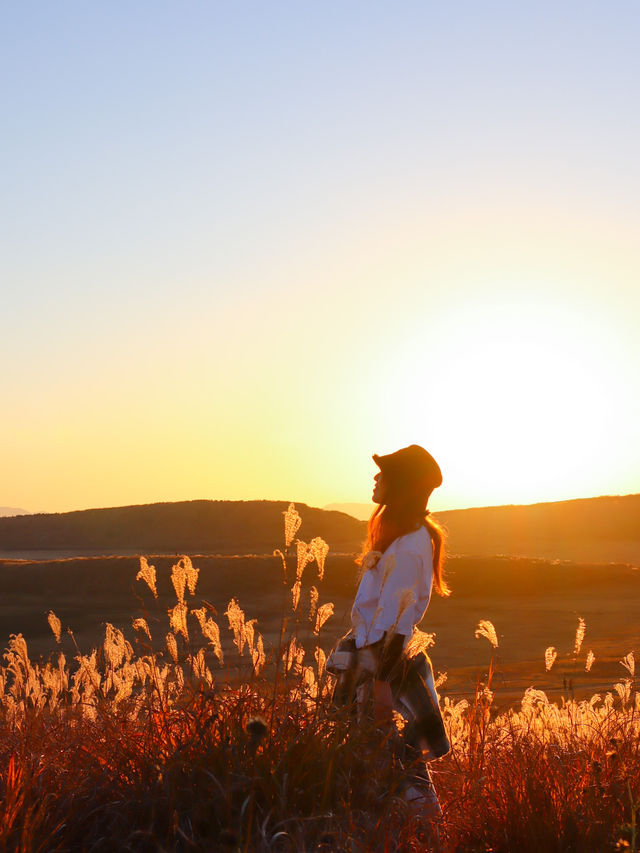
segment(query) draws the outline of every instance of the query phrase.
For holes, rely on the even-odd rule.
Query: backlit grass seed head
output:
[[[302,683],[303,688],[308,695],[312,697],[316,697],[318,692],[317,689],[317,682],[314,671],[312,666],[304,666],[302,670]]]
[[[50,627],[56,639],[57,643],[61,643],[61,623],[60,621],[53,611],[49,611],[47,618]]]
[[[177,663],[178,659],[178,651],[176,639],[175,635],[169,631],[166,636],[166,646],[173,660]]]
[[[197,653],[192,659],[192,667],[194,676],[209,684],[211,683],[213,679],[210,670],[206,667],[205,654],[205,648],[200,648]]]
[[[158,596],[156,584],[156,571],[154,565],[149,565],[145,557],[141,556],[140,559],[140,570],[136,576],[136,580],[143,580],[148,586],[156,599]]]
[[[97,652],[94,648],[90,655],[78,655],[74,658],[80,666],[74,676],[77,685],[82,685],[88,686],[94,690],[99,690],[101,683],[101,676],[97,668]]]
[[[305,651],[301,644],[300,645],[294,637],[288,643],[283,653],[282,657],[284,664],[285,673],[287,673],[293,668],[294,672],[297,672],[301,666],[305,656]]]
[[[437,676],[434,681],[434,685],[436,689],[440,688],[441,686],[445,684],[448,678],[448,673],[444,672],[444,673],[440,672]]]
[[[545,668],[547,672],[550,671],[554,664],[557,657],[557,650],[553,647],[548,647],[545,651]]]
[[[213,619],[207,617],[207,609],[204,607],[190,611],[198,621],[202,633],[206,639],[210,642],[213,647],[213,652],[221,663],[223,663],[223,653],[220,640],[220,634],[219,627]]]
[[[199,569],[194,567],[189,557],[184,557],[186,575],[187,577],[187,586],[191,595],[194,595],[196,590],[199,574]]]
[[[541,705],[546,706],[549,704],[547,695],[542,691],[531,687],[526,689],[525,693],[521,701],[522,709],[528,711],[532,711],[536,709],[536,706]]]
[[[202,631],[205,624],[207,616],[207,610],[204,606],[196,610],[195,608],[191,610],[192,615],[195,616]]]
[[[172,568],[171,578],[179,603],[184,604],[185,587],[188,587],[190,594],[194,595],[199,573],[199,569],[194,568],[190,559],[188,556],[183,556]]]
[[[318,573],[319,581],[323,579],[325,563],[329,550],[329,546],[321,537],[315,537],[309,544],[309,549],[313,560],[315,560],[318,567]]]
[[[295,503],[291,502],[286,512],[283,513],[284,517],[284,524],[285,546],[287,548],[291,545],[302,523],[302,520],[295,507]]]
[[[107,623],[105,632],[104,651],[105,657],[112,669],[116,669],[122,665],[124,661],[129,662],[133,656],[133,649],[120,630],[115,628],[111,623]]]
[[[234,642],[238,649],[239,654],[242,654],[245,642],[245,615],[243,611],[236,600],[232,598],[225,613],[229,622],[229,628],[233,631],[234,637]]]
[[[176,666],[178,667],[174,667],[173,672],[175,680],[173,684],[172,682],[169,687],[169,692],[175,699],[176,691],[176,685],[177,687],[177,692],[180,692],[184,686],[185,682],[184,672],[181,666]]]
[[[246,622],[244,626],[244,639],[248,647],[250,652],[253,652],[254,646],[255,629],[254,627],[257,622],[257,619],[253,619]]]
[[[435,644],[435,633],[427,633],[421,631],[416,627],[405,649],[405,653],[408,658],[412,658],[422,652],[426,652],[428,648],[429,648]]]
[[[621,660],[620,663],[630,673],[631,677],[635,677],[635,662],[633,650]]]
[[[283,575],[285,584],[287,581],[287,568],[286,559],[284,554],[281,550],[277,549],[273,551],[273,556],[279,556],[281,559],[283,570]]]
[[[595,655],[591,649],[588,653],[586,658],[585,669],[586,672],[590,672],[590,671],[595,660]]]
[[[149,627],[147,622],[144,618],[141,617],[133,619],[132,626],[135,631],[140,631],[146,634],[149,640],[152,639]]]
[[[614,684],[614,688],[618,694],[621,700],[624,708],[629,703],[631,696],[631,679],[624,679],[623,681],[618,683]]]
[[[480,697],[482,702],[485,706],[489,706],[492,704],[494,697],[494,692],[486,685],[481,692]]]
[[[309,620],[313,622],[316,614],[319,595],[317,588],[313,585],[310,590],[310,599]]]
[[[584,638],[586,630],[586,625],[585,620],[581,617],[579,617],[578,624],[576,631],[574,646],[574,655],[578,655],[580,651]]]
[[[297,580],[291,589],[292,597],[292,610],[296,611],[299,603],[301,591],[301,584],[300,580]]]
[[[180,633],[188,643],[189,639],[187,620],[188,609],[185,603],[179,603],[168,610],[168,613],[170,621],[170,626],[175,633]]]
[[[251,648],[251,654],[253,667],[255,675],[259,675],[266,662],[266,657],[264,649],[264,645],[262,636],[259,633],[255,648]]]
[[[220,640],[220,634],[219,627],[215,621],[210,618],[208,618],[202,629],[202,633],[209,641],[212,644],[213,652],[216,656],[221,664],[224,662],[223,652]]]
[[[475,637],[479,638],[483,637],[489,641],[493,648],[498,648],[498,640],[495,628],[491,621],[487,620],[481,620],[478,625],[475,631]]]
[[[23,685],[26,677],[30,669],[30,664],[27,645],[22,633],[18,634],[11,634],[7,651],[4,653],[4,657],[7,662],[7,668],[14,678],[14,684],[12,689]]]
[[[297,560],[296,577],[299,582],[300,581],[305,568],[314,558],[309,545],[301,540],[296,540],[296,550]]]
[[[327,603],[318,608],[316,618],[316,622],[313,634],[318,635],[322,627],[326,622],[334,613],[334,603]]]
[[[323,674],[325,670],[326,659],[326,655],[322,648],[316,646],[314,655],[317,663],[318,669],[318,682],[322,679]]]

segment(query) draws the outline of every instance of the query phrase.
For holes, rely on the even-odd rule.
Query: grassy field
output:
[[[494,680],[500,688],[500,701],[516,700],[528,686],[536,686],[557,697],[565,693],[564,680],[571,680],[577,694],[602,689],[621,675],[619,660],[629,651],[640,647],[640,572],[630,566],[606,564],[591,565],[526,559],[453,557],[447,564],[453,595],[446,601],[435,596],[420,629],[436,634],[432,657],[435,669],[449,674],[442,693],[469,697],[486,669],[486,657],[473,632],[480,619],[489,619],[495,624],[499,639]],[[110,557],[31,562],[0,561],[0,636],[6,644],[11,633],[23,633],[33,658],[46,657],[56,647],[45,616],[52,608],[83,651],[100,643],[106,621],[130,634],[132,619],[144,613],[141,584],[135,580],[139,567],[138,557]],[[278,645],[282,612],[288,608],[291,582],[285,586],[280,557],[215,557],[192,555],[193,564],[200,569],[198,592],[222,614],[233,596],[253,619],[269,647]],[[357,570],[352,557],[328,556],[321,591],[323,599],[334,603],[335,609],[322,634],[326,651],[348,629],[350,609],[357,583]],[[163,623],[174,592],[169,577],[176,555],[148,557],[157,568],[159,597],[147,615],[151,625]],[[573,639],[579,616],[586,620],[585,652],[592,649],[596,659],[589,673],[584,671],[584,656],[573,660]],[[308,606],[308,593],[317,580],[311,567],[302,576],[302,608]],[[551,673],[545,672],[544,651],[551,645],[558,649],[558,659]],[[69,656],[74,650],[70,636],[63,637],[63,648]]]
[[[393,737],[331,704],[332,678],[323,669],[324,654],[346,629],[357,576],[352,558],[317,554],[302,574],[299,604],[293,608],[296,555],[287,558],[286,584],[282,558],[215,558],[195,555],[192,562],[171,556],[149,558],[155,572],[133,557],[1,563],[0,626],[9,643],[0,672],[0,850],[40,850],[415,851],[599,851],[638,848],[636,823],[640,800],[639,706],[632,649],[638,645],[638,572],[628,566],[583,565],[534,560],[455,558],[448,563],[453,598],[433,601],[421,630],[436,634],[431,654],[436,672],[447,673],[439,692],[452,752],[432,765],[445,819],[434,825],[408,812],[400,794],[414,772],[392,747]],[[474,634],[479,621],[488,619],[496,626],[498,648]],[[559,654],[549,672],[545,667],[545,650],[553,645]],[[316,633],[317,610],[334,611]],[[587,634],[577,642],[575,629],[584,618]],[[596,656],[589,672],[585,668],[589,650]],[[312,605],[312,586],[320,591]]]

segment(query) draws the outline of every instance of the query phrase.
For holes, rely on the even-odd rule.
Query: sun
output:
[[[595,471],[617,454],[608,439],[615,427],[617,401],[624,392],[624,378],[605,355],[615,347],[597,316],[550,298],[545,301],[509,296],[481,306],[467,307],[429,321],[415,330],[395,354],[389,383],[394,400],[387,425],[390,445],[423,441],[435,453],[460,492],[467,491],[469,503],[507,503],[530,502],[580,494],[588,487]]]

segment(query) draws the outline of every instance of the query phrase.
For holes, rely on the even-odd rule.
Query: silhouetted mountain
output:
[[[273,501],[198,501],[166,503],[0,518],[0,553],[22,552],[34,557],[41,551],[55,552],[59,555],[155,553],[180,554],[266,554],[283,544],[283,514],[289,503]],[[622,562],[640,565],[640,494],[617,497],[604,497],[528,505],[487,507],[440,512],[435,515],[448,531],[448,549],[451,554],[481,556],[506,555],[595,562]],[[303,523],[298,535],[306,540],[320,535],[328,542],[332,552],[356,553],[366,536],[366,523],[341,512],[320,509],[297,503]]]
[[[211,553],[230,554],[269,553],[283,544],[283,514],[289,503],[282,501],[194,501],[152,504],[4,518],[0,518],[0,552],[60,551],[95,553]],[[298,538],[309,539],[319,535],[326,540],[334,551],[357,551],[365,534],[365,526],[348,515],[296,504],[303,521]]]
[[[500,554],[544,558],[602,562],[625,562],[640,565],[640,494],[623,496],[611,496],[527,505],[520,505],[474,508],[436,513],[437,517],[449,531],[449,549],[451,553],[487,556]]]
[[[368,520],[373,510],[374,506],[373,502],[367,503],[334,503],[324,506],[323,509],[330,511],[337,511],[346,513],[359,520]]]
[[[0,517],[8,517],[20,515],[28,515],[29,511],[21,508],[9,507],[0,507]]]

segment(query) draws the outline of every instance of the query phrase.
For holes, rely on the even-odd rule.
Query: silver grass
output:
[[[156,599],[158,596],[156,584],[156,571],[154,565],[149,565],[145,557],[141,556],[139,559],[140,563],[140,570],[136,576],[136,580],[143,580],[152,592]]]
[[[302,523],[302,520],[295,507],[293,501],[289,506],[286,512],[283,513],[284,517],[285,548],[288,548],[293,541]]]
[[[495,628],[492,622],[488,620],[481,620],[478,625],[475,631],[475,638],[484,638],[488,640],[494,649],[498,647],[498,640]]]

